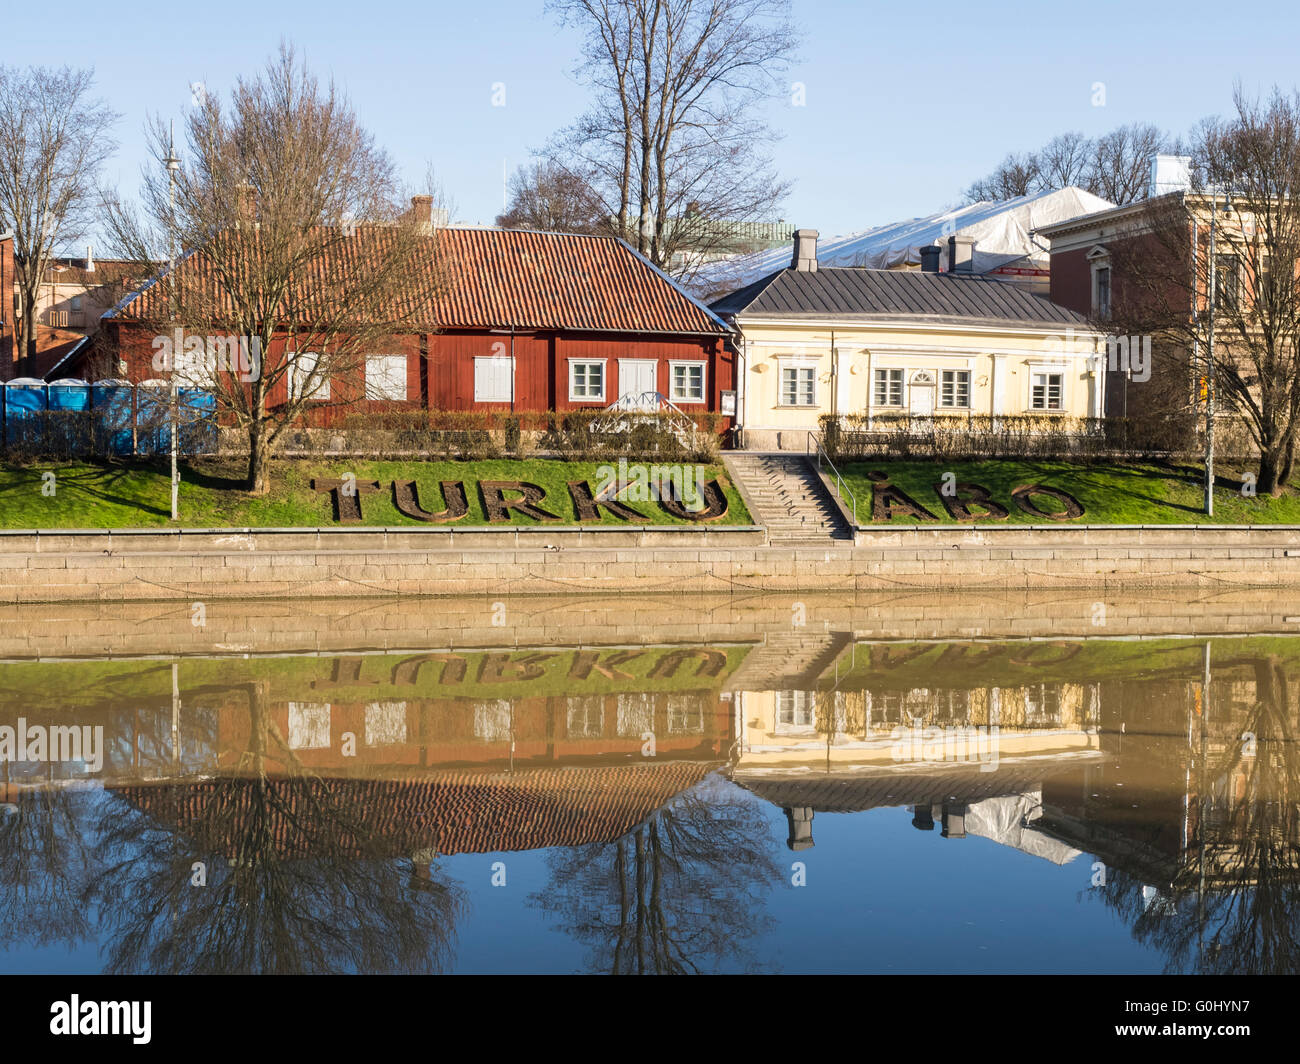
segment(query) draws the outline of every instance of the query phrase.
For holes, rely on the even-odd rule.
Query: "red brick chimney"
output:
[[[241,227],[247,226],[251,227],[255,225],[257,220],[257,190],[251,183],[240,183],[236,189],[236,200],[237,222]]]
[[[413,220],[418,223],[428,225],[432,223],[432,209],[433,197],[429,195],[416,195],[411,198]]]

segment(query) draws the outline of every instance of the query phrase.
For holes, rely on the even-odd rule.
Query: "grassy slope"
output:
[[[547,490],[544,506],[570,524],[578,519],[567,489],[568,480],[586,480],[595,490],[599,463],[540,460],[463,462],[375,461],[323,459],[275,463],[272,495],[256,499],[240,489],[235,468],[203,463],[182,467],[179,525],[187,527],[310,527],[335,525],[330,495],[311,491],[310,479],[354,473],[359,480],[378,480],[382,490],[361,497],[365,525],[428,527],[399,513],[394,504],[390,484],[393,479],[415,479],[425,510],[442,509],[439,480],[465,481],[470,513],[451,527],[487,525],[473,481],[512,480],[534,482]],[[114,528],[171,526],[168,473],[161,466],[72,464],[0,469],[0,528]],[[728,515],[711,525],[752,523],[738,492],[730,487]],[[680,524],[652,501],[628,504],[645,516],[641,524]],[[42,474],[49,469],[56,474],[54,497],[42,495]],[[627,524],[602,510],[600,525],[626,528]],[[511,510],[511,525],[532,525],[541,523]],[[723,472],[720,466],[704,466],[708,480]]]
[[[336,658],[283,657],[244,659],[191,659],[180,662],[179,680],[184,702],[193,704],[256,681],[267,681],[269,701],[317,698],[338,703],[374,701],[385,698],[434,699],[456,698],[489,699],[640,692],[692,692],[717,690],[752,649],[748,645],[700,646],[629,648],[640,653],[609,666],[626,675],[611,679],[594,667],[582,678],[570,674],[577,651],[546,647],[462,652],[468,663],[465,679],[458,684],[440,685],[441,666],[435,663],[417,671],[415,683],[393,684],[393,670],[398,663],[422,656],[408,653],[362,657],[359,686],[330,682]],[[156,704],[171,698],[172,671],[170,663],[148,662],[63,661],[5,664],[0,681],[0,712],[32,712],[69,709],[87,705]],[[488,654],[507,654],[511,662],[531,662],[542,673],[532,680],[480,680],[480,670]],[[713,676],[700,674],[701,659],[690,655],[693,650],[718,650],[725,654],[728,663]],[[649,674],[667,655],[688,652],[669,676]],[[618,647],[589,650],[607,664],[618,655]]]
[[[1062,461],[1009,460],[960,462],[882,461],[844,465],[839,468],[857,500],[859,523],[870,524],[872,491],[868,471],[886,472],[891,481],[942,521],[952,522],[933,487],[948,471],[956,474],[957,481],[975,483],[989,489],[992,498],[1011,511],[1004,523],[1047,523],[1044,518],[1025,513],[1012,503],[1011,491],[1022,484],[1039,483],[1066,491],[1082,503],[1086,513],[1074,523],[1121,524],[1208,523],[1203,511],[1203,471],[1188,467],[1177,469],[1153,465],[1080,465]],[[1240,471],[1218,470],[1214,524],[1300,524],[1300,495],[1289,489],[1279,497],[1243,497],[1239,487]],[[913,517],[895,517],[890,524],[917,524]],[[1046,510],[1051,500],[1040,496],[1034,501]]]

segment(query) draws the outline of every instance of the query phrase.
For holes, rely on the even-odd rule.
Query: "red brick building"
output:
[[[429,263],[444,278],[432,314],[438,331],[396,336],[347,379],[331,379],[314,422],[328,425],[339,410],[409,409],[539,412],[605,407],[618,400],[657,392],[689,415],[722,411],[722,394],[735,388],[735,356],[729,345],[731,329],[620,239],[605,237],[482,228],[431,228]],[[169,332],[158,289],[146,285],[113,308],[102,321],[102,350],[61,366],[59,377],[120,375],[136,382],[160,376],[153,368],[153,337]],[[177,269],[196,269],[197,256],[190,256]]]

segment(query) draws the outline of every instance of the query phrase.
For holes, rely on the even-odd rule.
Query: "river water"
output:
[[[222,604],[9,608],[0,623],[0,964],[5,972],[865,972],[1026,973],[1295,972],[1300,965],[1300,746],[1300,606],[1256,594],[1180,599],[785,597]]]

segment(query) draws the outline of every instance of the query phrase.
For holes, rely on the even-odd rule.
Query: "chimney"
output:
[[[255,226],[257,211],[257,194],[255,186],[250,183],[240,183],[236,189],[237,224],[241,226]]]
[[[93,245],[88,244],[86,248],[86,259],[85,272],[95,272],[95,265],[93,257]]]
[[[1190,175],[1191,156],[1181,156],[1158,154],[1151,157],[1150,179],[1147,197],[1152,198],[1172,192],[1189,190],[1191,186]]]
[[[941,248],[935,244],[920,247],[921,270],[925,273],[938,274],[941,252]]]
[[[972,238],[964,236],[951,235],[948,242],[949,260],[949,272],[956,272],[973,273],[973,254],[976,241]]]
[[[433,230],[433,195],[424,194],[411,196],[411,208],[409,216],[423,234],[431,234]]]
[[[818,231],[813,229],[797,229],[794,234],[792,269],[801,272],[816,272],[818,268],[817,247]]]

